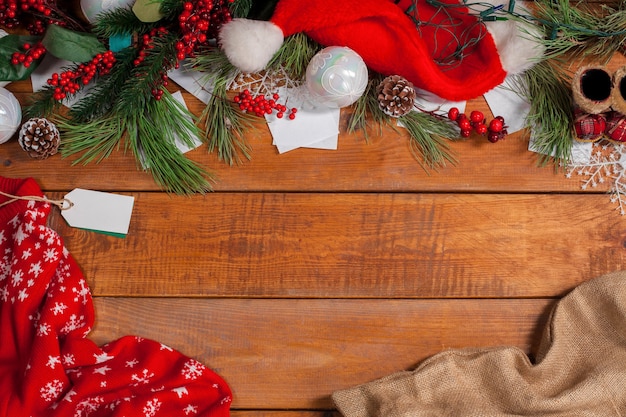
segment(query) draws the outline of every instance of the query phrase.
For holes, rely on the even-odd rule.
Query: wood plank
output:
[[[530,354],[535,349],[554,300],[545,299],[503,300],[354,300],[328,299],[313,300],[293,299],[278,300],[224,299],[104,298],[95,298],[97,324],[91,337],[99,345],[129,334],[155,339],[201,361],[224,377],[234,392],[233,409],[327,409],[333,407],[328,396],[334,391],[370,381],[400,370],[412,369],[421,361],[445,349],[466,347],[515,346]]]
[[[607,195],[380,194],[220,193],[186,198],[150,193],[137,193],[130,234],[122,239],[69,228],[55,210],[51,224],[65,239],[70,252],[77,258],[95,294],[102,296],[340,297],[551,297],[561,295],[583,281],[626,267],[626,219],[613,211]]]

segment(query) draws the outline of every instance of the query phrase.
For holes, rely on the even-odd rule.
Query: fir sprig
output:
[[[303,33],[297,33],[286,38],[277,53],[273,56],[268,65],[269,69],[280,67],[286,70],[288,75],[294,79],[303,79],[305,75],[307,67],[312,58],[322,47]]]
[[[213,152],[217,150],[218,158],[232,165],[241,162],[241,155],[250,160],[251,154],[251,149],[244,136],[245,132],[251,128],[254,121],[255,116],[239,111],[227,97],[227,88],[237,71],[222,51],[216,48],[204,50],[192,60],[192,68],[210,75],[205,81],[213,85],[213,90],[209,101],[203,110],[200,119],[204,128],[209,151]]]
[[[65,157],[73,155],[79,155],[73,162],[73,164],[87,164],[93,162],[100,162],[109,156],[115,149],[119,148],[120,143],[126,128],[124,121],[110,115],[105,116],[87,122],[77,123],[70,119],[61,115],[55,115],[54,122],[61,132],[63,138],[61,148],[61,154]]]
[[[621,0],[617,8],[607,4],[586,4],[582,2],[573,3],[568,0],[537,0],[533,3],[537,22],[545,28],[546,36],[542,41],[546,47],[545,58],[549,59],[562,57],[567,54],[569,59],[574,59],[590,57],[597,61],[608,60],[613,54],[626,46],[626,1]]]
[[[457,161],[451,152],[450,145],[450,138],[457,136],[454,126],[445,119],[436,117],[428,113],[417,111],[412,111],[407,114],[398,118],[399,122],[407,129],[410,137],[410,145],[411,151],[415,158],[428,173],[430,169],[446,166],[447,161],[455,165]]]
[[[553,159],[556,167],[567,164],[570,158],[573,138],[573,124],[571,98],[571,76],[561,68],[556,68],[554,61],[545,60],[537,64],[523,74],[513,86],[516,91],[530,103],[530,110],[526,119],[526,123],[533,136],[533,145],[540,156],[540,161],[543,165]]]
[[[126,48],[116,54],[116,62],[110,73],[102,77],[98,77],[95,84],[89,89],[88,93],[72,106],[68,113],[74,122],[88,122],[104,116],[111,110],[114,104],[118,99],[133,68],[133,61],[136,56],[136,50],[133,48]]]
[[[150,29],[154,27],[154,23],[146,23],[139,20],[130,8],[115,8],[102,12],[94,23],[92,32],[101,38],[107,39],[114,36],[125,35],[131,35],[134,33],[147,33]]]
[[[376,125],[380,128],[388,122],[389,116],[385,115],[379,108],[377,94],[377,88],[384,77],[376,72],[371,75],[363,95],[352,105],[352,112],[348,122],[347,129],[348,133],[353,133],[358,130],[364,130],[366,141],[368,138],[368,127],[372,124]]]

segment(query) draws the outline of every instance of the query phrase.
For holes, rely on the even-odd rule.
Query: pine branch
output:
[[[226,96],[226,83],[222,81],[215,84],[214,90],[210,100],[202,113],[201,118],[204,124],[207,138],[209,151],[213,152],[217,150],[218,157],[231,165],[234,163],[241,163],[240,155],[243,155],[246,159],[250,159],[251,148],[245,140],[244,133],[248,130],[252,128],[255,116],[242,112],[234,106]]]
[[[534,146],[541,155],[540,161],[543,165],[553,158],[556,167],[566,164],[570,159],[573,140],[573,122],[571,100],[571,77],[561,69],[555,67],[556,63],[549,61],[541,61],[523,74],[520,83],[513,85],[514,89],[531,104],[530,111],[526,119],[527,126],[532,132]]]
[[[97,82],[89,89],[88,94],[73,105],[69,112],[70,117],[76,122],[88,122],[105,115],[110,112],[124,87],[133,68],[133,60],[136,55],[136,50],[133,48],[127,48],[116,54],[116,62],[111,71],[107,76],[97,78]]]
[[[598,61],[608,61],[613,54],[626,46],[626,28],[624,24],[626,20],[626,2],[622,0],[617,8],[604,4],[591,6],[580,1],[574,4],[567,0],[538,0],[534,2],[536,21],[544,27],[547,35],[543,42],[546,47],[545,59],[551,59],[561,57],[567,54],[568,58],[576,59],[590,57]]]
[[[154,27],[154,23],[145,23],[139,20],[130,8],[114,8],[104,12],[99,15],[99,19],[93,24],[93,33],[99,37],[107,39],[113,36],[126,35],[131,35],[135,33],[147,33]]]
[[[347,131],[352,133],[360,129],[364,131],[366,140],[368,139],[367,133],[370,123],[376,124],[382,129],[382,125],[389,122],[389,117],[382,112],[379,107],[377,93],[377,88],[384,77],[377,73],[373,73],[369,80],[365,91],[361,97],[352,105],[352,113],[348,122]]]
[[[285,69],[290,77],[296,79],[303,79],[305,75],[307,66],[312,58],[320,49],[320,45],[315,42],[303,33],[297,33],[286,38],[285,42],[281,46],[277,53],[273,57],[268,64],[268,68],[275,68],[281,66]]]
[[[175,143],[177,137],[188,143],[192,142],[195,135],[201,135],[200,130],[181,113],[179,105],[167,91],[161,100],[153,100],[147,104],[146,111],[128,116],[128,145],[136,156],[151,173],[157,183],[169,191],[180,194],[203,193],[212,189],[211,184],[215,178],[197,164],[190,160],[177,148]]]
[[[154,98],[152,94],[153,90],[161,88],[162,84],[162,77],[169,69],[173,68],[176,62],[175,42],[177,41],[177,37],[173,34],[168,33],[162,37],[154,37],[153,42],[154,48],[146,50],[145,58],[140,65],[132,68],[129,76],[120,91],[119,98],[114,107],[114,112],[124,116],[143,111]]]
[[[406,128],[410,136],[410,143],[411,151],[416,159],[425,170],[434,169],[440,166],[445,166],[447,161],[455,165],[457,160],[450,152],[449,139],[456,136],[456,132],[452,124],[445,120],[438,118],[426,113],[415,111],[411,112],[399,118],[399,122]]]
[[[231,13],[234,18],[244,18],[248,17],[251,10],[253,1],[251,0],[237,0],[231,3],[230,9]]]
[[[125,130],[125,124],[119,119],[110,115],[85,123],[76,123],[72,120],[63,116],[57,115],[54,120],[61,133],[62,138],[61,153],[64,157],[81,154],[72,164],[81,163],[85,165],[93,161],[100,162],[111,154],[119,146]]]
[[[57,113],[61,107],[62,103],[53,98],[54,91],[54,87],[47,85],[29,97],[27,105],[23,108],[23,112],[26,118],[39,117],[50,117],[53,113]]]

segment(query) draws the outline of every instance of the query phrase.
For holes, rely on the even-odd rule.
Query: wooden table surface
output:
[[[426,173],[411,155],[406,135],[388,128],[381,134],[340,134],[338,151],[302,149],[279,155],[264,124],[246,136],[253,149],[252,159],[238,166],[228,166],[202,146],[188,155],[219,176],[212,193],[182,197],[161,192],[148,174],[139,170],[132,156],[117,152],[98,165],[77,166],[57,155],[41,162],[28,157],[14,140],[0,146],[0,174],[10,177],[34,177],[50,197],[59,197],[77,187],[135,196],[135,204],[129,234],[124,239],[70,228],[55,210],[50,221],[82,268],[95,297],[96,326],[90,337],[99,344],[130,334],[156,339],[197,359],[223,376],[233,390],[233,416],[314,417],[333,410],[330,393],[413,367],[426,358],[447,348],[515,345],[532,355],[554,302],[582,282],[626,267],[626,220],[609,201],[606,185],[582,192],[580,181],[548,166],[539,166],[537,156],[527,150],[528,135],[516,134],[494,145],[478,136],[451,145],[459,163]],[[31,93],[29,81],[8,85],[21,101]],[[468,107],[488,111],[482,98],[468,103]],[[202,105],[185,92],[188,105],[197,112]],[[349,112],[342,110],[341,128],[344,133]]]

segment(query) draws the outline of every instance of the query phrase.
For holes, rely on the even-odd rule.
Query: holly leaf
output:
[[[99,53],[106,52],[106,48],[95,36],[91,34],[73,31],[53,24],[49,25],[43,38],[42,43],[51,54],[60,59],[81,63],[89,61]]]
[[[22,51],[21,47],[26,43],[34,44],[39,41],[39,37],[34,36],[16,35],[6,35],[0,39],[0,81],[15,81],[27,79],[37,66],[41,59],[34,61],[27,67],[21,64],[15,65],[11,64],[11,59],[14,52]]]

